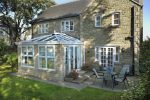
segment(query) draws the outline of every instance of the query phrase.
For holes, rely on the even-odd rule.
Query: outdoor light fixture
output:
[[[130,42],[133,38],[133,36],[129,36],[124,38],[126,39],[124,40],[130,40]]]
[[[121,51],[123,54],[125,52],[125,48],[122,48]]]

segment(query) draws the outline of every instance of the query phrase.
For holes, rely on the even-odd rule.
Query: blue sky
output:
[[[144,37],[145,39],[147,35],[148,36],[150,37],[150,0],[144,0],[144,12],[143,12],[144,14],[144,18],[143,22],[144,20],[143,27],[144,33]],[[74,1],[76,0],[54,0],[55,2],[59,4],[65,3],[69,2]]]

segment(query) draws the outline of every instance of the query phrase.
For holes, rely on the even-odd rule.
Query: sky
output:
[[[143,7],[144,10],[143,15],[144,13],[143,20],[143,28],[144,38],[145,40],[147,36],[150,37],[150,0],[144,0],[144,9]],[[69,2],[74,1],[76,0],[53,0],[57,3],[60,4]]]

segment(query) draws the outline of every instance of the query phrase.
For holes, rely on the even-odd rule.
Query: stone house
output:
[[[138,74],[139,64],[139,48],[143,25],[143,0],[80,0],[77,1],[59,5],[55,5],[44,11],[34,20],[32,22],[32,39],[27,41],[22,41],[18,43],[19,73],[31,75],[39,77],[43,79],[50,80],[63,80],[64,76],[71,72],[71,70],[76,69],[80,70],[83,64],[91,63],[97,61],[99,62],[100,66],[105,67],[112,67],[115,71],[119,71],[122,66],[127,65],[130,71],[134,74]]]

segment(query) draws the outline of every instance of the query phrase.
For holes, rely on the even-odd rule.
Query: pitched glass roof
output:
[[[45,35],[38,37],[25,41],[18,42],[17,44],[83,44],[80,40],[70,36],[63,33],[52,33],[54,34],[46,35]]]

